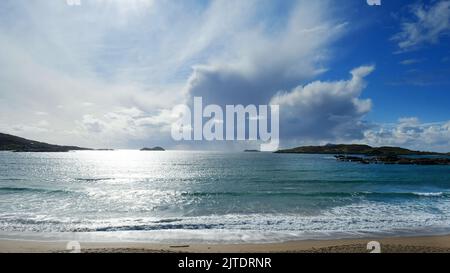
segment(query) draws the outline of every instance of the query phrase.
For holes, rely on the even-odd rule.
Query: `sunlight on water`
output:
[[[399,166],[365,165],[337,162],[332,158],[319,155],[283,155],[267,153],[173,152],[145,152],[124,150],[120,151],[92,151],[61,153],[20,153],[0,152],[0,233],[5,235],[15,231],[21,234],[70,232],[96,234],[121,234],[130,239],[144,236],[133,233],[124,235],[123,232],[147,232],[155,240],[208,238],[208,240],[243,240],[250,241],[310,238],[320,238],[330,236],[354,236],[377,233],[403,233],[439,232],[450,227],[450,174],[448,166]]]

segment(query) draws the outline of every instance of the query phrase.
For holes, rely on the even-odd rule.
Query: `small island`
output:
[[[139,150],[142,151],[165,151],[165,149],[161,147],[157,146],[156,147],[150,148],[145,147]]]
[[[257,153],[261,151],[254,149],[247,149],[243,151],[245,152],[252,153]]]

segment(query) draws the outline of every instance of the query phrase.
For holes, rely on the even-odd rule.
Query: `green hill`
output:
[[[323,146],[307,146],[299,147],[291,149],[280,150],[275,153],[290,153],[313,154],[352,154],[373,156],[392,155],[442,155],[442,154],[433,152],[415,151],[403,148],[397,147],[372,147],[367,145],[355,144],[338,144],[336,145],[330,144]]]
[[[19,137],[7,134],[0,133],[0,151],[28,152],[67,152],[73,150],[90,150],[92,149],[78,147],[74,146],[63,146],[50,144],[42,142],[35,141]]]

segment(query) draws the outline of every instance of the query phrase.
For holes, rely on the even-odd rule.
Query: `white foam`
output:
[[[431,197],[437,197],[442,196],[445,194],[442,192],[414,192],[413,194],[420,196]]]
[[[106,240],[142,240],[154,242],[261,242],[274,242],[291,240],[341,238],[368,236],[376,234],[407,234],[432,233],[446,231],[450,231],[450,201],[442,201],[429,204],[418,203],[412,201],[399,204],[392,204],[376,202],[364,202],[333,208],[316,215],[280,214],[234,214],[191,217],[158,218],[154,217],[140,218],[117,218],[89,220],[68,218],[64,219],[59,218],[43,217],[31,219],[23,219],[19,217],[0,215],[0,234],[36,232],[54,234],[71,234],[71,236],[82,236],[91,240],[98,238]]]

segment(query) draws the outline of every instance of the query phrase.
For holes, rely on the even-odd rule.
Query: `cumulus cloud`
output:
[[[270,32],[270,22],[263,22],[257,25],[251,24],[244,29],[234,29],[229,41],[231,49],[228,54],[215,58],[209,63],[193,67],[194,71],[189,80],[187,92],[192,97],[197,96],[202,97],[207,105],[212,103],[221,105],[230,104],[266,104],[277,91],[291,88],[320,74],[326,70],[325,62],[330,52],[331,42],[342,35],[346,28],[346,23],[332,18],[333,9],[329,1],[298,1],[286,20],[276,33]]]
[[[364,133],[364,138],[367,143],[377,146],[402,146],[417,150],[450,151],[450,121],[431,123],[423,123],[416,117],[412,117],[408,118],[400,118],[396,124],[380,124]]]
[[[44,1],[34,2],[19,0],[11,2],[0,2],[1,8],[9,12],[0,17],[0,65],[9,69],[0,69],[0,130],[49,142],[100,147],[114,143],[119,147],[128,146],[128,139],[157,140],[163,142],[171,137],[166,134],[170,118],[168,112],[173,106],[187,101],[194,95],[204,96],[205,103],[267,103],[278,90],[286,90],[325,71],[331,42],[345,32],[346,22],[334,18],[332,1],[291,1],[283,3],[257,0],[239,1],[218,0],[205,3],[198,1],[126,1],[83,1],[82,6],[67,6],[64,1]],[[36,126],[46,112],[47,127]],[[141,113],[126,113],[119,109],[138,109]],[[283,17],[276,13],[283,10]]]
[[[95,115],[89,114],[83,115],[82,119],[76,122],[76,127],[70,132],[80,139],[88,141],[91,145],[94,144],[98,146],[104,143],[115,146],[127,144],[133,146],[133,142],[146,140],[156,144],[157,142],[169,137],[170,128],[171,124],[174,119],[171,115],[171,111],[166,110],[162,110],[150,116],[143,111],[135,107],[127,108],[120,107],[120,108],[113,109],[109,112],[101,115]]]
[[[405,20],[402,24],[401,31],[393,36],[392,40],[396,41],[401,51],[408,51],[413,50],[425,45],[438,43],[441,37],[450,35],[450,1],[446,0],[441,1],[437,1],[429,5],[419,4],[411,5],[410,10],[414,18],[413,19]]]
[[[327,70],[333,55],[333,42],[345,34],[350,26],[346,21],[345,15],[336,10],[334,1],[282,1],[260,0],[174,1],[136,0],[125,1],[107,0],[83,1],[81,6],[67,6],[64,1],[34,1],[18,0],[0,2],[0,131],[54,143],[104,148],[139,147],[145,145],[173,145],[170,135],[170,126],[173,118],[170,111],[173,106],[190,101],[193,96],[202,96],[205,104],[256,104],[279,103],[281,107],[281,136],[287,139],[301,139],[305,141],[333,141],[365,138],[382,143],[378,133],[363,117],[371,110],[371,101],[360,97],[365,86],[365,78],[375,67],[367,66],[354,69],[350,79],[330,82],[312,81]],[[400,33],[394,38],[403,51],[438,41],[448,30],[448,1],[440,1],[428,6],[414,6],[415,21],[406,21]],[[439,131],[432,139],[444,141],[446,135]],[[198,144],[178,143],[184,147]],[[404,64],[413,64],[412,60],[405,60]],[[202,148],[213,144],[200,143]],[[240,150],[240,143],[231,143]]]
[[[283,137],[288,138],[296,138],[303,141],[313,140],[317,141],[324,140],[333,140],[337,139],[344,140],[362,139],[364,136],[364,131],[368,129],[368,125],[363,119],[364,115],[368,113],[371,109],[371,103],[370,99],[361,99],[360,96],[362,91],[366,86],[364,78],[374,71],[375,66],[361,66],[351,71],[352,77],[348,80],[334,81],[330,82],[316,81],[303,86],[299,86],[288,92],[281,92],[272,98],[270,103],[280,105],[280,114],[281,124],[280,131]]]
[[[89,133],[101,133],[104,129],[106,127],[106,123],[101,120],[96,118],[91,115],[84,115],[82,121],[83,126],[85,130]]]

